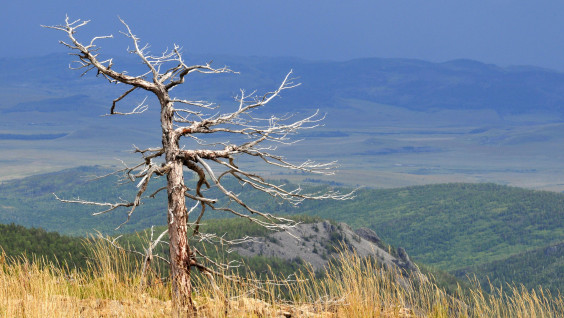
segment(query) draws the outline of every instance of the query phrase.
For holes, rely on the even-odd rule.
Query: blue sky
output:
[[[151,44],[154,52],[178,43],[187,51],[196,53],[219,54],[250,56],[291,56],[314,60],[345,60],[362,57],[412,58],[439,62],[460,58],[468,58],[501,65],[535,65],[564,71],[564,1],[531,0],[350,0],[346,1],[324,0],[248,0],[152,1],[134,0],[63,1],[59,0],[41,1],[18,0],[4,3],[0,12],[1,23],[0,34],[4,42],[0,49],[0,57],[15,56],[34,56],[64,51],[56,42],[62,38],[62,33],[40,28],[39,24],[57,24],[62,22],[66,13],[72,18],[91,19],[91,25],[79,35],[85,39],[92,35],[110,34],[119,35],[118,15],[127,21],[138,36]],[[106,50],[124,53],[126,42],[113,40],[102,45]]]

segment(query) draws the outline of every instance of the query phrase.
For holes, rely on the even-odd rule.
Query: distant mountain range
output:
[[[196,76],[180,91],[191,95],[218,98],[222,101],[229,101],[240,89],[273,89],[290,69],[302,84],[301,88],[284,92],[284,105],[292,110],[310,108],[341,107],[342,100],[353,99],[369,101],[373,103],[402,107],[419,111],[491,109],[501,115],[544,112],[564,114],[564,73],[536,67],[522,66],[504,67],[463,59],[440,63],[432,63],[419,60],[371,58],[359,59],[343,62],[320,62],[289,58],[239,57],[229,56],[187,56],[187,62],[202,63],[214,59],[213,64],[217,66],[227,65],[241,74],[216,76]],[[72,57],[65,54],[55,54],[41,57],[0,59],[0,83],[5,87],[16,87],[29,86],[35,94],[20,97],[23,101],[3,100],[1,109],[11,108],[30,99],[35,100],[46,92],[59,93],[59,99],[100,89],[94,96],[99,97],[111,96],[109,86],[91,73],[79,78],[80,72],[67,69]],[[125,70],[132,74],[145,72],[142,66],[134,57],[116,57],[115,70]],[[67,88],[67,93],[62,95],[62,88]]]
[[[204,99],[218,103],[223,111],[234,110],[233,98],[243,89],[260,94],[275,88],[291,69],[301,86],[284,92],[272,105],[259,112],[259,116],[268,117],[270,113],[296,113],[296,118],[312,114],[318,108],[326,117],[321,128],[305,132],[303,143],[282,149],[287,157],[297,161],[309,159],[323,160],[330,157],[341,162],[342,177],[323,180],[355,185],[390,187],[447,182],[493,182],[525,187],[564,191],[564,146],[564,93],[564,73],[533,67],[503,67],[467,60],[433,63],[418,60],[366,58],[343,62],[311,61],[292,58],[278,58],[186,55],[186,63],[203,63],[213,58],[216,66],[227,65],[240,74],[192,75],[183,87],[174,90],[174,94],[191,99]],[[130,117],[100,117],[108,112],[112,101],[121,94],[124,87],[112,84],[90,73],[80,77],[80,72],[67,69],[73,58],[65,54],[55,54],[40,57],[0,59],[0,150],[3,154],[0,164],[11,169],[0,169],[0,180],[87,164],[117,165],[115,158],[130,161],[132,144],[139,146],[157,146],[160,141],[160,127],[155,102],[148,98],[149,109],[146,114]],[[136,74],[146,72],[136,58],[119,56],[114,59],[114,68]],[[123,110],[130,110],[148,95],[140,91],[117,105]],[[50,158],[38,164],[34,158]]]

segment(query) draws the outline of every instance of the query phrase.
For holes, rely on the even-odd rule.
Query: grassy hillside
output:
[[[242,284],[217,277],[213,284],[208,280],[196,275],[192,282],[195,288],[193,296],[200,317],[309,317],[322,318],[344,317],[562,317],[564,313],[564,302],[562,296],[539,292],[532,292],[513,286],[488,295],[478,288],[451,294],[436,286],[432,281],[424,280],[417,282],[408,280],[397,272],[381,270],[368,259],[363,260],[352,254],[344,253],[339,257],[338,266],[332,266],[326,276],[317,279],[310,273],[299,274],[294,281],[276,279],[268,283],[261,283],[251,279]],[[10,259],[4,264],[5,256],[0,254],[0,317],[166,317],[171,315],[170,286],[165,282],[142,275],[141,266],[132,265],[128,255],[104,244],[90,246],[95,257],[89,260],[89,271],[70,270],[50,264]]]
[[[513,285],[502,289],[495,289],[489,295],[479,288],[444,290],[432,280],[412,280],[395,270],[384,270],[369,259],[361,259],[355,254],[341,253],[323,276],[309,272],[298,273],[291,281],[282,280],[287,275],[280,271],[276,262],[271,262],[268,271],[277,274],[271,276],[270,284],[256,280],[256,273],[246,272],[246,283],[236,283],[217,277],[214,284],[197,273],[193,278],[195,289],[194,297],[201,315],[209,317],[303,316],[314,317],[408,317],[415,315],[425,317],[513,317],[517,315],[529,317],[560,317],[564,312],[562,297],[519,288]],[[170,315],[170,286],[151,272],[143,275],[141,263],[133,255],[112,247],[103,240],[84,242],[80,246],[88,256],[84,266],[77,267],[65,266],[48,259],[48,247],[64,248],[65,244],[82,240],[34,229],[27,229],[14,225],[0,226],[0,241],[5,250],[0,252],[0,317],[83,317],[165,317]],[[266,231],[241,220],[230,219],[206,222],[210,231],[225,231],[234,236],[244,234],[265,235]],[[39,251],[37,258],[22,258],[9,254],[23,247],[13,240],[32,238],[26,249]],[[139,236],[130,233],[125,239],[139,241]],[[310,217],[300,217],[305,222],[317,220]],[[240,233],[232,233],[237,228]]]
[[[447,270],[452,270],[503,259],[514,254],[564,241],[564,194],[523,189],[492,184],[448,184],[421,186],[393,189],[361,189],[354,200],[340,202],[318,201],[307,201],[299,208],[283,205],[233,184],[233,189],[256,208],[282,214],[309,214],[344,222],[354,227],[366,226],[372,229],[386,241],[393,245],[405,247],[415,260]],[[116,233],[112,230],[124,221],[127,209],[94,217],[89,214],[97,210],[92,207],[58,202],[51,193],[55,192],[61,197],[108,201],[131,197],[135,189],[134,185],[118,185],[116,176],[88,182],[85,176],[105,173],[101,169],[85,167],[5,182],[0,186],[0,222],[40,227],[65,234],[83,235],[96,229]],[[161,192],[156,200],[149,200],[135,212],[130,221],[124,227],[125,232],[145,229],[153,225],[162,225],[165,221],[166,200]]]
[[[42,229],[28,228],[18,225],[0,225],[0,249],[9,258],[27,259],[29,261],[43,260],[56,263],[71,269],[89,270],[88,262],[94,257],[91,250],[92,244],[104,243],[97,236],[88,240],[84,238],[61,235],[56,232],[47,232]],[[323,270],[309,266],[306,261],[298,257],[292,259],[268,256],[257,253],[249,243],[242,249],[251,251],[243,256],[238,253],[238,247],[242,245],[226,246],[219,244],[203,243],[197,239],[193,239],[190,244],[214,260],[220,260],[225,263],[240,264],[233,272],[245,276],[250,275],[263,278],[277,276],[288,277],[300,272],[316,271],[317,278],[323,276]],[[242,218],[204,220],[201,230],[207,233],[214,233],[228,240],[250,236],[257,238],[254,242],[262,242],[266,245],[282,246],[274,236],[274,232]],[[362,241],[360,237],[347,240],[347,234],[343,235],[345,228],[333,223],[335,231],[328,241],[321,241],[314,236],[302,237],[301,242],[316,245],[318,250],[313,250],[308,258],[323,254],[323,258],[327,261],[337,258],[342,243],[353,247]],[[128,249],[143,252],[148,244],[152,229],[155,236],[166,230],[165,225],[136,232],[121,235],[117,243]],[[436,284],[449,291],[455,291],[458,285],[468,286],[466,279],[460,280],[444,272],[422,266],[424,274],[433,276]],[[382,266],[384,254],[389,251],[395,259],[398,255],[395,248],[382,242],[378,242],[386,252],[379,252],[371,257]],[[302,224],[322,224],[323,219],[304,215],[287,216]],[[167,264],[155,258],[152,265],[161,277],[167,277],[169,270]],[[168,257],[168,246],[160,243],[154,251],[158,255]],[[143,262],[139,254],[133,253],[129,256],[133,265]],[[162,241],[169,241],[166,235]]]
[[[29,261],[42,259],[48,262],[59,263],[70,268],[87,269],[87,259],[92,257],[89,246],[95,239],[89,238],[90,244],[85,238],[62,235],[56,232],[48,232],[39,228],[27,228],[21,225],[9,224],[10,225],[0,224],[0,249],[7,257],[28,259]],[[207,255],[215,259],[220,257],[238,261],[245,265],[241,267],[241,273],[252,273],[258,275],[271,269],[278,274],[287,276],[305,268],[304,263],[294,263],[280,259],[264,257],[243,257],[234,252],[228,253],[224,250],[218,250],[210,244],[205,245],[193,240],[191,244],[201,250],[207,249]],[[241,238],[246,236],[261,237],[267,236],[271,231],[242,219],[227,219],[223,220],[207,220],[203,226],[210,233],[217,233],[227,239]],[[119,239],[119,243],[133,250],[143,251],[148,243],[151,231],[147,229],[138,232],[126,234]],[[321,219],[304,216],[296,216],[292,218],[304,222],[316,222]],[[168,255],[168,245],[160,245],[155,252],[161,255]],[[159,234],[166,228],[163,226],[154,228],[155,233]],[[137,254],[132,254],[131,258],[136,258]],[[163,267],[164,271],[168,273],[168,269]],[[164,242],[169,239],[165,235]]]

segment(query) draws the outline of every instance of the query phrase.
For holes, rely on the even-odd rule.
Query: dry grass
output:
[[[23,257],[6,259],[3,253],[0,259],[0,317],[168,317],[169,300],[167,287],[162,284],[154,284],[140,291],[140,270],[126,253],[110,247],[100,241],[91,245],[93,258],[89,265],[89,270],[81,272],[37,259],[30,261]]]
[[[314,274],[310,272],[300,274],[294,282],[274,282],[262,284],[260,288],[252,284],[240,284],[218,278],[216,289],[208,281],[200,277],[195,278],[195,301],[199,308],[199,315],[203,317],[564,317],[564,300],[561,295],[555,296],[541,290],[528,292],[524,287],[510,286],[505,289],[496,289],[494,294],[485,294],[479,287],[469,291],[459,290],[456,295],[449,295],[426,278],[406,279],[396,272],[379,268],[369,260],[364,260],[351,253],[343,252],[337,266],[332,264],[325,277],[316,279]],[[80,272],[38,260],[28,261],[24,258],[6,258],[3,253],[0,257],[0,317],[165,317],[170,315],[170,293],[166,285],[153,277],[146,277],[142,284],[141,270],[127,254],[99,241],[91,244],[93,258],[87,271]]]

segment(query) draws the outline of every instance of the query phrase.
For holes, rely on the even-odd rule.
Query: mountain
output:
[[[225,101],[229,100],[242,88],[273,89],[291,69],[303,87],[284,93],[285,110],[297,110],[322,106],[342,107],[342,100],[355,99],[421,111],[490,109],[502,115],[542,112],[564,114],[562,90],[564,90],[564,73],[536,67],[502,67],[471,60],[457,60],[441,63],[433,63],[420,60],[372,58],[357,59],[343,62],[322,62],[288,58],[216,56],[213,65],[227,65],[241,74],[220,76],[206,76],[196,75],[188,85],[180,89],[181,93],[210,97]],[[100,97],[112,96],[117,90],[92,76],[79,77],[77,73],[68,69],[70,58],[65,54],[54,54],[46,56],[29,58],[0,58],[0,67],[3,71],[0,82],[5,87],[19,87],[32,86],[36,91],[32,96],[20,96],[20,99],[35,99],[46,92],[59,93],[59,98],[69,98],[77,94]],[[132,74],[144,72],[143,66],[133,57],[118,57],[113,61],[117,70],[126,70]],[[187,60],[199,63],[211,58],[199,55],[188,55]],[[15,105],[25,101],[15,101],[11,99],[3,101],[4,105]],[[63,97],[59,92],[65,87],[67,92]],[[82,106],[76,105],[77,111]]]
[[[326,116],[323,126],[294,138],[305,140],[291,147],[279,147],[282,154],[297,161],[334,159],[341,162],[341,176],[322,179],[352,185],[367,185],[377,187],[393,187],[451,182],[492,182],[530,188],[564,191],[562,160],[564,156],[564,114],[564,73],[533,67],[503,67],[467,60],[432,63],[418,60],[367,58],[342,62],[310,61],[292,58],[276,58],[186,55],[187,61],[195,63],[206,62],[213,58],[216,66],[228,65],[240,74],[212,75],[193,74],[184,86],[174,90],[174,94],[192,99],[204,99],[218,103],[223,111],[233,110],[237,105],[232,99],[243,89],[260,94],[275,88],[291,68],[301,86],[283,92],[282,96],[256,115],[296,113],[295,118],[311,115],[317,108]],[[160,143],[159,109],[151,98],[147,98],[148,112],[137,116],[105,116],[113,100],[121,94],[124,87],[110,84],[90,73],[80,77],[78,72],[67,69],[71,58],[64,53],[39,57],[0,59],[0,150],[3,154],[0,164],[0,181],[82,165],[118,166],[116,158],[129,162],[136,159],[130,152],[132,146],[153,147]],[[130,74],[140,74],[145,71],[135,58],[118,56],[114,60],[115,70],[128,70]],[[117,105],[122,110],[130,110],[150,95],[137,91]],[[218,138],[203,136],[206,141],[217,142]],[[304,179],[300,176],[291,176],[296,183]],[[187,147],[197,146],[190,141],[185,141]],[[35,158],[48,158],[38,162]]]

